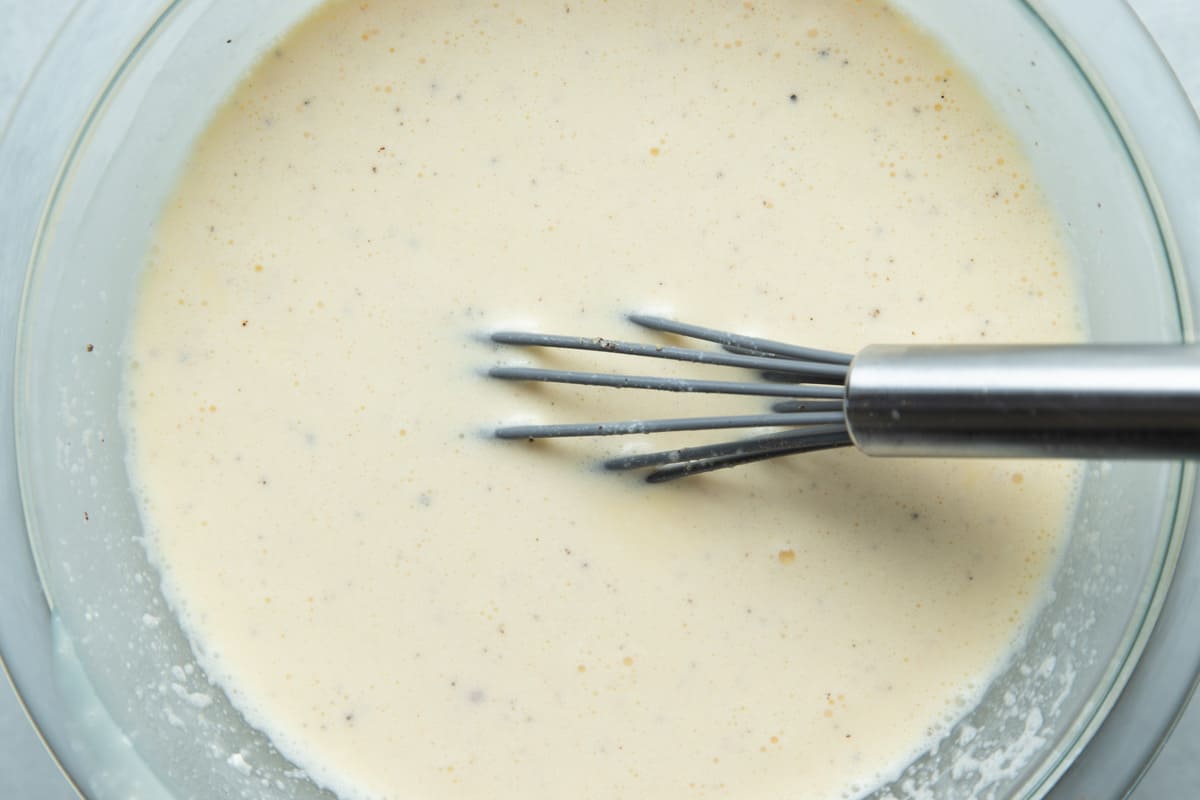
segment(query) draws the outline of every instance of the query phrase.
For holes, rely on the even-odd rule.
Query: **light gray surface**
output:
[[[0,679],[0,799],[66,800],[75,797],[36,737],[11,689]],[[74,0],[0,0],[0,123],[7,119],[20,89],[34,68],[44,48],[74,4]],[[1200,98],[1200,49],[1195,45],[1200,38],[1200,9],[1195,0],[1130,0],[1185,84],[1195,104]],[[1200,796],[1200,702],[1194,702],[1134,795],[1134,800],[1156,800],[1160,798],[1187,798]],[[1139,731],[1129,731],[1131,737],[1139,736]]]
[[[73,800],[78,797],[62,776],[30,724],[6,677],[0,675],[0,797],[4,800]],[[0,0],[0,132],[4,128],[21,89],[35,68],[49,41],[75,4],[75,0]],[[0,369],[10,369],[12,354],[3,354]],[[15,291],[14,287],[3,286],[0,291]]]
[[[1183,84],[1194,106],[1200,108],[1200,37],[1200,5],[1194,0],[1129,0],[1139,14]],[[1133,794],[1134,800],[1158,800],[1162,798],[1190,798],[1200,796],[1200,700],[1194,698],[1152,766]]]

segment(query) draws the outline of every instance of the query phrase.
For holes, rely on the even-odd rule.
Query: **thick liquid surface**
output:
[[[247,716],[317,780],[347,798],[818,798],[860,794],[896,770],[966,710],[1014,645],[1052,568],[1074,493],[1075,469],[1060,463],[873,460],[851,450],[794,457],[656,487],[593,468],[602,456],[721,436],[499,443],[482,433],[501,420],[581,421],[763,410],[761,402],[571,387],[518,387],[481,378],[479,369],[498,360],[643,373],[673,372],[662,364],[492,348],[474,335],[499,326],[644,339],[621,315],[645,311],[849,353],[870,343],[1071,341],[1081,336],[1073,278],[1056,226],[1009,131],[943,50],[878,2],[417,2],[332,3],[290,34],[245,80],[203,136],[161,221],[131,328],[126,417],[153,557],[203,664]],[[672,373],[735,379],[741,374],[697,366]]]

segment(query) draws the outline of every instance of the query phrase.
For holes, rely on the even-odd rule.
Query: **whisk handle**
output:
[[[850,435],[859,449],[872,456],[936,456],[1109,458],[1183,458],[1200,456],[1200,347],[1141,345],[1017,346],[876,346],[867,347],[854,357],[847,380],[845,410]]]

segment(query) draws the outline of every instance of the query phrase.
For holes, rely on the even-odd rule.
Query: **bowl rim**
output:
[[[1073,13],[1072,37],[1059,35],[1051,22],[1048,27],[1085,76],[1119,134],[1152,206],[1172,277],[1185,342],[1197,342],[1195,309],[1200,308],[1200,228],[1187,224],[1200,216],[1200,194],[1185,176],[1200,174],[1200,120],[1177,75],[1138,15],[1125,0],[1095,0],[1085,14]],[[1080,748],[1056,770],[1047,798],[1123,796],[1134,789],[1164,744],[1200,680],[1200,642],[1186,633],[1200,623],[1200,596],[1188,589],[1200,580],[1200,516],[1193,505],[1200,478],[1195,462],[1181,463],[1181,490],[1163,570],[1166,585],[1160,584],[1145,612],[1151,622],[1138,632],[1120,690],[1109,693],[1104,710],[1093,722]],[[1041,20],[1071,11],[1071,0],[1023,0]],[[1121,54],[1119,59],[1099,59],[1086,56],[1109,51]],[[1144,90],[1147,85],[1159,87],[1153,96]],[[1123,18],[1123,24],[1114,24],[1113,17]],[[1136,730],[1146,735],[1130,736]]]

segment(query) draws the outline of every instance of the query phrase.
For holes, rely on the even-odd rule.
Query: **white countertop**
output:
[[[7,682],[0,678],[0,798],[7,800],[71,800],[77,797],[41,744]],[[6,121],[19,92],[38,62],[42,52],[77,0],[0,0],[0,129]],[[1200,14],[1196,0],[1129,0],[1161,47],[1196,106],[1200,107]],[[1133,800],[1200,797],[1200,701],[1193,702],[1142,783],[1132,795]]]

